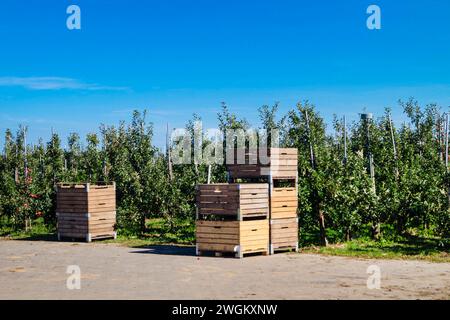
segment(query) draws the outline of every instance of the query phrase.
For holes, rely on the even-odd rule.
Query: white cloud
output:
[[[117,91],[130,90],[126,87],[121,87],[107,86],[101,85],[94,83],[88,83],[77,80],[76,79],[60,77],[0,77],[0,87],[9,87],[13,86],[17,87],[21,87],[32,90],[59,90],[63,89],[76,90],[103,91]]]

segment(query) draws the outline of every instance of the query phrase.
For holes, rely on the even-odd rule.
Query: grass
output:
[[[43,218],[39,218],[33,221],[32,225],[32,229],[28,231],[19,230],[15,230],[11,224],[3,217],[0,221],[0,239],[24,240],[39,241],[56,241],[57,239],[56,231],[54,228],[50,228],[45,225]]]
[[[311,245],[302,247],[299,252],[360,258],[421,260],[433,262],[443,262],[450,263],[450,239],[440,239],[427,236],[416,235],[405,237],[398,237],[394,240],[386,240],[374,241],[367,238],[362,238],[348,242],[321,247]],[[113,243],[130,247],[145,247],[155,245],[195,245],[195,223],[191,220],[174,219],[171,224],[161,218],[147,220],[145,233],[140,237],[119,232],[117,240],[106,240],[105,243]],[[19,240],[42,241],[57,241],[56,231],[45,226],[42,217],[33,222],[33,228],[30,232],[15,231],[3,221],[0,221],[0,238]]]
[[[335,244],[324,247],[311,246],[302,248],[300,252],[309,253],[316,253],[329,255],[355,257],[358,258],[384,259],[395,259],[418,260],[423,260],[431,262],[450,262],[450,243],[448,239],[424,238],[415,236],[393,241],[385,240],[375,241],[368,239],[359,239],[340,244]]]

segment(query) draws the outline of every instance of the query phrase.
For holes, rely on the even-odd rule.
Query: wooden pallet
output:
[[[258,149],[248,149],[236,148],[234,151],[234,156],[231,161],[227,158],[226,168],[231,179],[240,178],[254,178],[263,176],[280,177],[297,177],[298,156],[298,152],[296,148],[270,148],[265,151],[261,151]]]
[[[219,257],[232,256],[236,258],[242,258],[259,254],[264,256],[269,255],[269,251],[267,249],[263,249],[254,251],[242,252],[236,252],[220,251],[206,250],[200,251],[197,247],[196,251],[196,255],[199,256],[203,256],[212,255],[216,257]]]
[[[58,241],[70,240],[71,241],[78,241],[91,242],[97,240],[111,239],[115,239],[118,237],[117,236],[116,232],[108,233],[93,235],[89,233],[88,234],[82,233],[59,233],[58,231]]]
[[[269,254],[269,219],[261,219],[259,220],[237,221],[206,221],[198,220],[196,223],[196,237],[197,241],[196,246],[198,256],[204,252],[227,253],[233,253],[237,257],[242,258],[245,254],[258,253]]]
[[[82,239],[88,242],[98,239],[111,238],[116,238],[115,226],[116,222],[116,207],[115,184],[93,184],[85,183],[81,184],[69,183],[61,183],[57,185],[57,227],[59,239]]]
[[[273,254],[278,251],[294,250],[297,251],[298,249],[298,218],[287,218],[283,219],[274,219],[270,220],[270,253]]]
[[[268,184],[202,184],[197,186],[196,202],[197,206],[197,218],[204,216],[227,216],[237,220],[244,220],[245,218],[268,217],[269,213],[269,193]]]

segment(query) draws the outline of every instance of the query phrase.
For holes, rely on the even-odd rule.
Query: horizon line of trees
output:
[[[282,116],[278,115],[278,105],[260,107],[258,111],[261,122],[260,129],[278,129],[280,133],[280,147],[296,147],[299,152],[299,221],[301,242],[312,242],[325,245],[329,242],[338,242],[369,235],[376,240],[385,235],[405,235],[420,232],[432,236],[446,238],[450,236],[449,184],[446,156],[448,133],[445,115],[435,103],[421,108],[416,100],[398,101],[410,121],[397,127],[391,121],[389,108],[377,119],[362,119],[348,124],[342,119],[335,116],[332,123],[333,133],[327,133],[325,122],[313,105],[307,101],[302,102]],[[56,221],[55,213],[56,197],[54,185],[58,182],[80,182],[115,181],[117,189],[117,228],[123,234],[144,234],[146,218],[162,217],[170,228],[177,228],[177,221],[195,218],[195,185],[208,181],[208,165],[200,163],[174,165],[171,161],[171,145],[164,153],[153,145],[153,126],[146,118],[146,112],[134,111],[131,123],[121,122],[116,126],[101,125],[99,133],[86,134],[86,144],[76,132],[68,136],[66,148],[62,148],[60,136],[53,132],[49,141],[30,145],[26,142],[26,127],[20,126],[16,133],[7,129],[0,165],[0,223],[12,225],[15,230],[29,230],[37,217],[43,217],[46,226],[54,226]],[[246,119],[235,114],[224,104],[218,116],[218,127],[224,132],[228,129],[249,129],[250,125]],[[225,165],[213,164],[210,178],[212,182],[226,182]],[[201,118],[196,114],[185,126],[193,140],[196,134],[195,125]],[[204,149],[211,142],[204,136],[202,140]]]

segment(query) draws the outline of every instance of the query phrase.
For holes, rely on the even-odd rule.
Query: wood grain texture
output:
[[[196,200],[198,213],[202,215],[217,215],[238,216],[243,218],[257,215],[262,216],[268,216],[269,212],[269,195],[268,184],[264,183],[256,184],[255,183],[241,184],[236,183],[234,184],[211,184],[207,185],[203,184],[197,186]]]
[[[230,252],[243,254],[255,252],[264,252],[268,253],[269,245],[269,219],[261,219],[259,220],[235,221],[208,221],[198,220],[196,223],[196,230],[197,248],[199,251]]]
[[[287,218],[283,219],[274,219],[270,221],[270,244],[273,249],[290,248],[296,248],[298,244],[298,222],[297,218]]]
[[[73,238],[86,240],[100,238],[115,237],[116,211],[116,205],[115,184],[103,184],[99,185],[93,184],[74,184],[62,183],[57,185],[57,229],[60,238]]]
[[[226,167],[230,177],[234,179],[239,178],[254,178],[264,176],[271,176],[275,178],[282,177],[297,177],[298,156],[298,152],[296,148],[270,148],[266,150],[236,148],[234,151],[233,157],[227,158],[232,160],[227,162]]]

